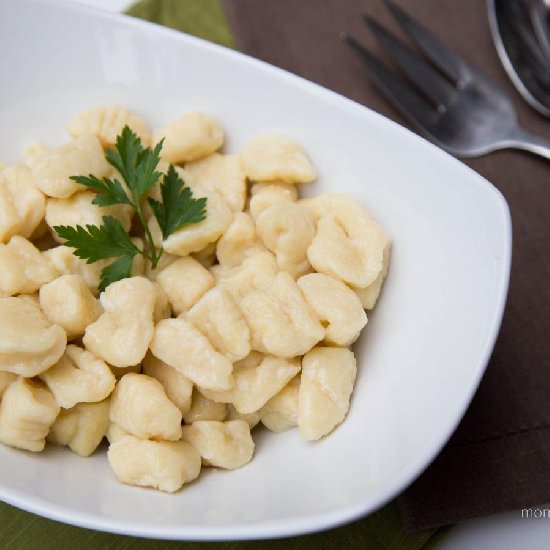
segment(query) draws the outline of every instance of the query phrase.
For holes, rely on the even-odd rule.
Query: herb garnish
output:
[[[144,148],[140,139],[126,125],[116,140],[116,149],[106,149],[106,159],[121,175],[127,188],[117,179],[99,178],[92,175],[70,177],[75,181],[97,193],[92,203],[101,206],[124,204],[131,206],[135,210],[145,234],[146,246],[143,250],[135,245],[119,220],[112,216],[104,216],[102,226],[57,226],[53,228],[61,238],[66,240],[66,245],[75,248],[74,254],[90,263],[109,258],[117,259],[102,270],[99,290],[103,291],[111,283],[130,276],[133,258],[139,254],[151,263],[152,269],[156,267],[163,253],[163,248],[156,249],[143,209],[143,198],[151,190],[162,175],[157,169],[163,141],[152,148]],[[147,200],[158,223],[164,240],[180,228],[205,220],[207,198],[195,198],[171,164],[161,183],[161,202],[150,197]]]

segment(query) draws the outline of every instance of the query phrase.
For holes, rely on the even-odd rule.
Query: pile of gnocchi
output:
[[[123,107],[97,107],[80,114],[68,125],[72,140],[57,148],[35,144],[25,149],[21,163],[0,166],[0,442],[16,448],[40,453],[47,443],[66,446],[83,458],[92,454],[106,437],[109,443],[107,457],[114,474],[123,483],[173,492],[198,477],[202,466],[235,469],[249,463],[255,451],[251,431],[258,423],[277,433],[296,427],[307,441],[318,440],[332,431],[346,418],[356,376],[356,358],[350,348],[368,321],[365,311],[374,308],[389,266],[390,240],[381,226],[351,196],[335,194],[299,199],[297,185],[312,183],[317,173],[300,145],[280,136],[264,135],[250,141],[238,154],[220,154],[225,132],[216,121],[201,112],[188,114],[152,133],[144,120]],[[131,277],[112,283],[99,295],[99,275],[107,260],[89,264],[76,256],[51,228],[99,223],[105,215],[115,216],[131,232],[133,212],[123,205],[101,207],[92,203],[95,195],[69,176],[88,175],[117,177],[104,155],[126,124],[149,146],[163,139],[161,172],[172,164],[195,195],[207,197],[207,218],[170,235],[165,242],[149,210],[149,228],[165,252],[155,270],[135,256]],[[149,193],[159,195],[159,185]]]

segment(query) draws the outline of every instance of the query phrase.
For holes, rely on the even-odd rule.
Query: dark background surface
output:
[[[416,529],[437,526],[499,511],[537,505],[550,500],[550,321],[548,310],[550,303],[550,225],[548,211],[550,204],[550,162],[520,152],[505,151],[465,162],[491,181],[504,194],[511,208],[513,223],[513,264],[509,299],[500,335],[485,376],[463,421],[440,456],[399,500],[401,511],[408,529]],[[225,9],[242,50],[343,94],[399,122],[403,121],[367,79],[365,68],[338,36],[345,29],[383,57],[361,19],[361,14],[369,13],[399,33],[380,0],[224,0]],[[508,90],[514,101],[521,124],[527,129],[550,139],[550,121],[527,106],[508,80],[500,64],[490,36],[485,3],[481,0],[400,0],[399,4],[438,35],[449,46]]]

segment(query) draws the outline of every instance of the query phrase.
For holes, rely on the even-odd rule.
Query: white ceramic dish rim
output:
[[[374,511],[388,502],[401,492],[421,474],[437,455],[455,429],[465,412],[478,386],[492,352],[500,327],[505,308],[510,275],[512,244],[512,228],[509,208],[502,194],[489,182],[468,168],[475,175],[478,182],[494,193],[496,201],[500,207],[504,224],[503,244],[505,253],[502,260],[503,267],[498,294],[499,298],[492,325],[488,331],[484,347],[469,387],[465,389],[461,406],[456,412],[454,421],[449,424],[447,434],[438,445],[426,449],[416,461],[401,471],[394,481],[391,492],[375,501],[344,507],[338,510],[297,519],[274,520],[242,526],[231,527],[199,526],[186,525],[181,528],[140,526],[132,522],[103,518],[90,514],[68,510],[64,506],[53,505],[19,491],[10,490],[0,487],[0,496],[3,501],[26,511],[54,520],[85,528],[141,537],[172,540],[243,540],[288,537],[333,528],[360,518]],[[303,89],[359,113],[368,110],[372,116],[385,124],[393,125],[397,131],[411,133],[409,130],[356,102],[279,68],[241,53],[171,29],[124,15],[109,12],[86,5],[76,5],[66,0],[32,0],[34,2],[56,6],[66,9],[88,12],[105,19],[124,19],[125,23],[149,32],[164,34],[172,39],[197,45],[203,48],[253,66],[260,71],[269,71]],[[439,150],[439,154],[446,154],[430,143],[415,135],[416,139],[424,142],[424,146]],[[457,159],[447,154],[449,162],[460,163]]]

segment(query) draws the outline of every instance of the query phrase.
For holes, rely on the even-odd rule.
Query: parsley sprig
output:
[[[157,170],[163,145],[162,141],[153,148],[144,148],[140,139],[126,125],[116,140],[116,148],[106,150],[106,160],[120,173],[125,185],[116,178],[98,178],[92,175],[70,177],[76,182],[97,193],[92,203],[101,206],[128,205],[134,209],[144,231],[147,245],[143,250],[137,247],[118,219],[112,216],[104,216],[102,226],[57,226],[53,228],[60,237],[66,240],[66,245],[75,248],[74,254],[90,263],[112,258],[116,260],[102,270],[99,290],[103,291],[112,282],[131,276],[132,262],[136,255],[141,255],[151,262],[152,268],[156,267],[164,250],[156,247],[143,209],[143,199],[163,175]],[[160,228],[164,240],[183,227],[200,222],[206,218],[206,198],[195,198],[171,164],[160,184],[161,201],[148,197],[148,202]]]

